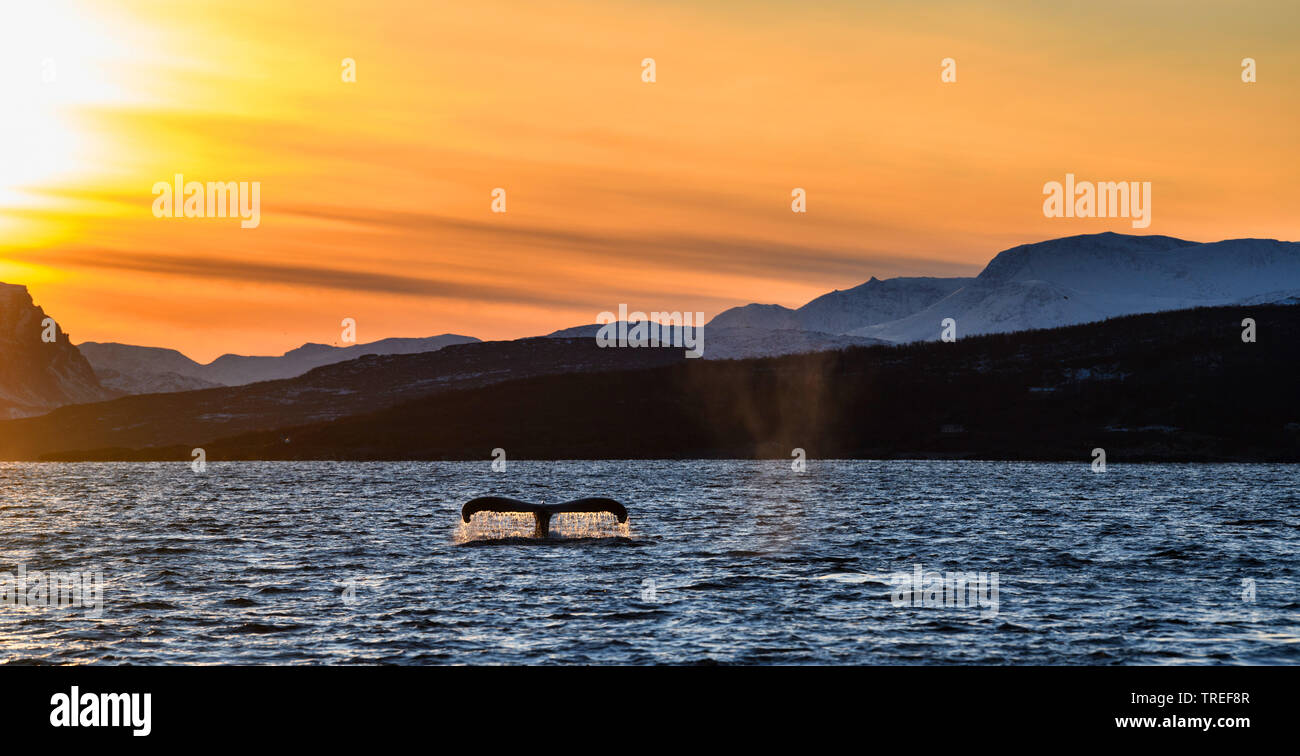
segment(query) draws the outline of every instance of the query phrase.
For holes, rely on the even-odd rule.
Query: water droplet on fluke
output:
[[[473,514],[470,524],[460,521],[455,541],[461,543],[477,540],[524,539],[542,540],[536,537],[536,521],[533,514],[514,512],[485,512]],[[590,513],[555,513],[550,520],[549,539],[630,538],[630,522],[619,523],[615,515],[605,512]]]

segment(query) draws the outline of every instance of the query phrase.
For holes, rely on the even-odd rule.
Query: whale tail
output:
[[[536,522],[535,537],[548,537],[551,517],[555,514],[568,513],[609,513],[614,515],[621,524],[627,521],[627,512],[625,507],[613,499],[598,497],[589,497],[556,504],[536,504],[506,497],[489,496],[472,499],[463,506],[461,514],[463,522],[469,523],[474,514],[485,511],[494,512],[517,512],[533,514]]]

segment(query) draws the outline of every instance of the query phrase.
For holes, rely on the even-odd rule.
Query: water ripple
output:
[[[197,475],[186,464],[0,464],[0,570],[101,572],[104,610],[0,605],[0,663],[676,664],[1287,664],[1300,662],[1300,609],[1296,559],[1300,536],[1300,467],[1283,465],[1115,465],[1099,476],[1080,464],[810,460],[806,474],[794,474],[787,462],[725,461],[511,462],[506,472],[492,472],[489,463],[220,463]],[[530,539],[531,518],[500,517],[478,527],[460,523],[460,504],[487,493],[549,501],[591,494],[625,501],[632,517],[624,528],[592,516],[556,520],[553,540]],[[980,607],[896,606],[894,577],[919,565],[927,572],[997,572],[999,611],[990,617]]]

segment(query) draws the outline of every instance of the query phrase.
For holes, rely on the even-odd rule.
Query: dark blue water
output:
[[[185,464],[0,464],[0,570],[103,572],[103,616],[78,607],[0,606],[0,661],[11,663],[399,663],[403,664],[684,663],[1286,664],[1300,662],[1300,585],[1295,564],[1300,540],[1300,467],[1279,465],[1112,465],[1100,475],[1079,464],[947,462],[810,462],[804,475],[782,462],[510,462],[502,473],[483,463],[213,463],[200,475]],[[464,529],[457,518],[462,502],[488,492],[550,502],[590,494],[626,501],[631,514],[628,528],[591,520],[556,522],[556,535],[587,536],[534,541],[499,519]],[[895,606],[891,574],[912,572],[919,563],[923,570],[997,573],[998,608]]]

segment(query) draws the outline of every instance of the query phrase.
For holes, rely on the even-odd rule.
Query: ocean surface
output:
[[[803,474],[781,461],[509,462],[501,473],[487,460],[473,463],[211,463],[199,474],[186,463],[0,464],[0,663],[269,664],[1291,664],[1300,662],[1300,465],[1122,465],[1094,474],[1088,464],[809,460]],[[531,517],[480,514],[470,526],[460,524],[460,504],[487,493],[548,502],[599,494],[623,501],[631,514],[625,527],[606,515],[557,516],[550,540],[533,539]],[[102,575],[99,607],[50,605],[37,588],[17,589],[20,571],[38,584],[40,575]],[[975,590],[945,579],[948,572],[978,576]],[[85,577],[83,603],[92,603],[94,578]]]

